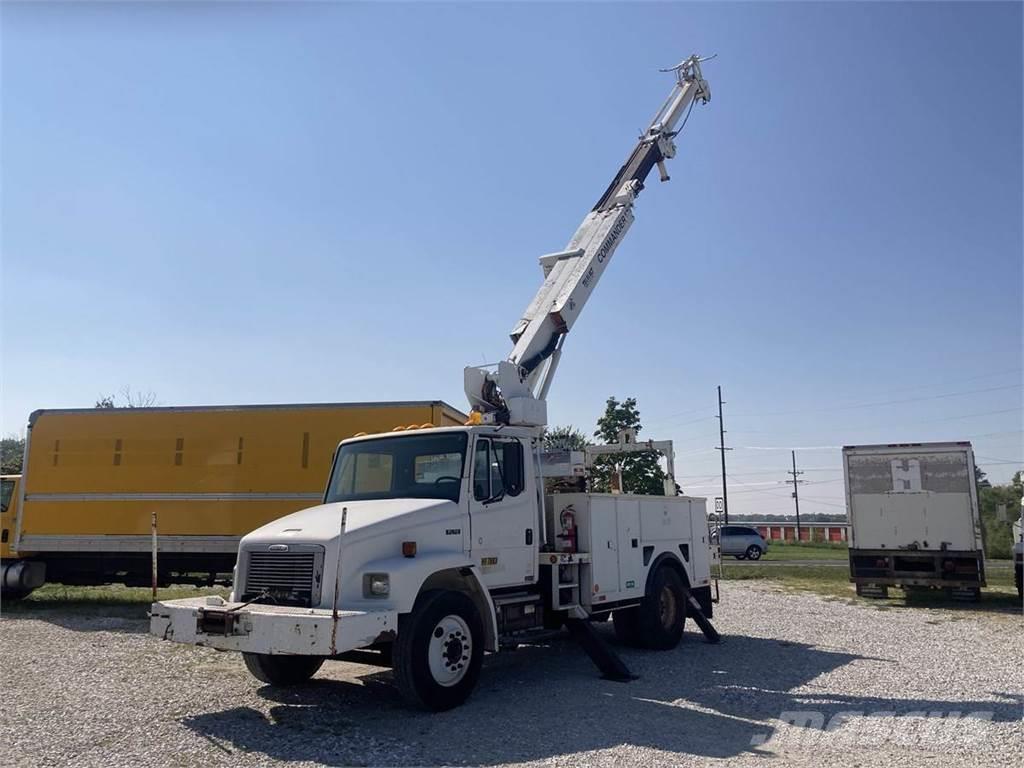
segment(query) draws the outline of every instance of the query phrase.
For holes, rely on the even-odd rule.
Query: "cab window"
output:
[[[13,495],[14,487],[15,483],[13,479],[4,479],[0,481],[0,514],[7,512],[10,507]]]
[[[496,495],[492,493],[492,476],[491,441],[487,439],[478,439],[474,454],[474,467],[473,476],[474,498],[478,501],[488,501]]]
[[[522,442],[514,439],[481,438],[477,441],[474,456],[474,470],[473,474],[474,498],[479,501],[497,501],[505,496],[518,496],[524,488],[524,459]]]

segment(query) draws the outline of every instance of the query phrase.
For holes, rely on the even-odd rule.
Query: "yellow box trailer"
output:
[[[22,476],[3,478],[2,548],[4,595],[15,598],[45,581],[72,584],[120,583],[146,585],[151,582],[152,516],[156,513],[159,583],[213,583],[232,571],[240,537],[261,525],[319,501],[326,483],[333,452],[340,441],[361,432],[374,433],[412,425],[462,425],[467,415],[441,401],[412,402],[41,410],[30,416]]]

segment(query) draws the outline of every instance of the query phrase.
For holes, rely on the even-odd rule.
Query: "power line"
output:
[[[824,500],[818,498],[808,497],[805,496],[805,500],[812,501],[817,504],[820,504],[824,506],[829,506],[846,509],[846,505]]]
[[[976,457],[984,460],[989,463],[1008,464],[1020,464],[1024,463],[1024,459],[1013,460],[990,457],[979,455]]]
[[[847,404],[815,409],[802,409],[787,411],[763,413],[750,412],[737,414],[741,416],[750,415],[763,417],[774,416],[796,415],[810,413],[822,413],[865,408],[880,407],[891,405],[942,399],[967,395],[1015,389],[1020,389],[1023,385],[1019,383],[1011,385],[953,392],[919,397],[862,403]]]
[[[1024,411],[1022,407],[1013,408],[958,416],[950,416],[918,422],[911,423],[903,426],[913,426],[919,424],[924,424],[970,418],[975,418],[993,415]]]

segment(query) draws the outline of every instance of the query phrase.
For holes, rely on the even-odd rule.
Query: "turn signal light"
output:
[[[402,553],[404,557],[410,558],[415,557],[417,549],[416,541],[404,541],[402,544]]]

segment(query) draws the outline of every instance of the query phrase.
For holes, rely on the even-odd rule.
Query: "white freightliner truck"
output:
[[[689,615],[713,641],[709,540],[703,498],[583,493],[545,494],[541,441],[547,420],[546,397],[567,335],[632,221],[634,201],[655,165],[666,182],[664,161],[675,156],[674,139],[694,103],[711,98],[696,55],[676,66],[674,88],[625,163],[563,251],[540,258],[545,282],[510,335],[515,346],[507,359],[494,366],[466,368],[464,378],[472,413],[466,427],[414,429],[345,439],[338,447],[322,504],[263,526],[241,539],[231,599],[204,597],[153,603],[150,632],[167,640],[241,652],[252,675],[269,684],[281,685],[308,680],[325,660],[368,649],[393,668],[397,685],[410,702],[436,711],[458,705],[468,697],[478,679],[483,653],[565,626],[607,676],[627,680],[630,673],[589,622],[610,617],[620,640],[658,650],[676,647]]]
[[[973,451],[970,442],[952,442],[849,446],[842,448],[850,529],[849,554],[851,577],[858,594],[867,597],[887,597],[887,587],[948,589],[954,598],[976,600],[986,582],[981,521],[978,504]]]

